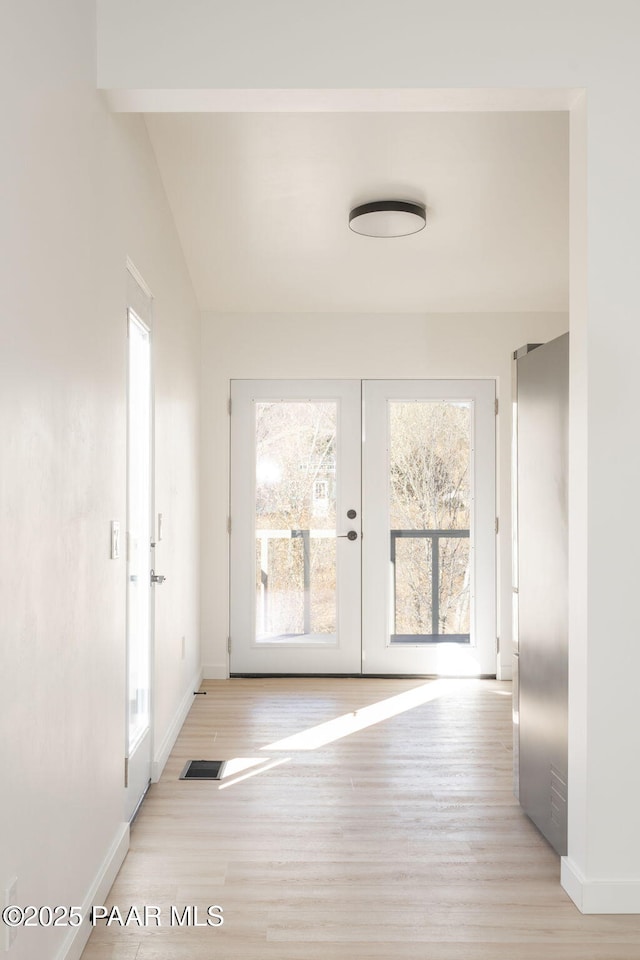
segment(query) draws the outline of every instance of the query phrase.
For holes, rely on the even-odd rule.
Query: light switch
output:
[[[119,559],[120,553],[120,522],[115,520],[111,522],[111,559]]]

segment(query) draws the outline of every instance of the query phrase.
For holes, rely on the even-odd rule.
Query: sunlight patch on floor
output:
[[[225,775],[225,782],[221,783],[218,789],[221,790],[238,783],[288,762],[291,758],[288,757],[271,760],[267,759],[264,761],[256,761],[262,765],[256,766],[244,773],[231,779],[227,780]],[[233,765],[236,761],[243,758],[235,758],[235,760],[228,761],[228,765]]]
[[[266,763],[269,758],[259,757],[236,757],[232,759],[225,761],[222,778],[225,779],[240,774],[253,767]]]
[[[313,750],[362,730],[366,728],[436,699],[459,688],[460,684],[468,681],[444,680],[433,680],[412,689],[292,735],[262,748],[269,751]]]

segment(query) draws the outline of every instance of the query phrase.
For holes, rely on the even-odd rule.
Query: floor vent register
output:
[[[222,778],[225,761],[209,760],[189,760],[181,772],[179,779],[184,780],[219,780]]]

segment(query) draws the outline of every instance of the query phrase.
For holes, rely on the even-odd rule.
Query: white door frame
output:
[[[497,660],[496,587],[495,380],[382,380],[380,381],[302,380],[232,381],[230,589],[230,674],[242,674],[420,674],[495,676]],[[279,652],[256,642],[255,591],[255,401],[275,399],[336,399],[342,387],[349,387],[340,404],[340,434],[342,467],[358,473],[358,481],[349,480],[348,491],[337,506],[344,528],[339,534],[354,526],[360,535],[357,543],[338,540],[338,563],[355,560],[363,564],[358,574],[351,569],[346,596],[344,586],[338,587],[344,630],[349,631],[349,642],[342,641],[345,657],[318,646],[289,641],[279,645]],[[388,400],[438,400],[470,401],[473,409],[471,463],[473,496],[471,530],[472,582],[471,643],[392,643],[390,639],[389,543]],[[358,519],[350,523],[346,518],[347,508],[356,508]],[[358,412],[345,418],[350,403]],[[362,455],[362,481],[359,473]]]

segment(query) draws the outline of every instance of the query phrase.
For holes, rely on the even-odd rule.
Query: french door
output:
[[[153,425],[152,402],[151,299],[135,277],[128,272],[128,363],[127,525],[126,548],[127,580],[127,703],[125,757],[125,818],[131,821],[150,783],[152,746],[151,727],[151,661],[153,614],[150,575],[152,560],[152,519],[153,500],[152,433]]]
[[[231,671],[267,673],[361,673],[361,386],[359,381],[232,381],[231,494]]]
[[[231,592],[230,673],[492,675],[496,668],[495,538],[495,386],[493,381],[287,381],[232,381],[231,482]]]

